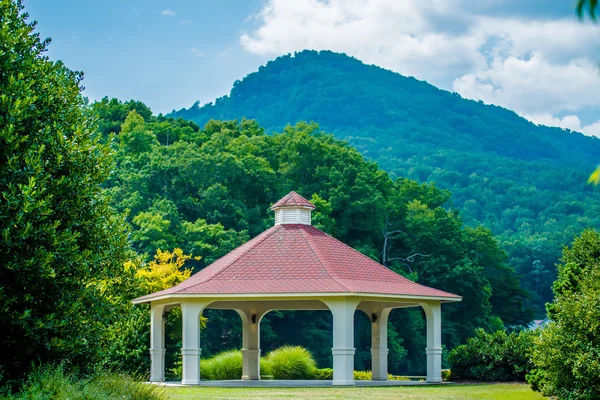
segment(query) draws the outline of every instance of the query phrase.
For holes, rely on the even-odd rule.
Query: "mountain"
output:
[[[302,121],[315,121],[325,131],[347,141],[367,157],[375,161],[393,177],[404,177],[430,182],[452,192],[451,206],[459,208],[464,222],[473,226],[482,224],[490,228],[509,255],[509,262],[520,276],[522,285],[534,293],[533,300],[541,316],[544,312],[543,304],[552,298],[551,283],[556,277],[556,263],[562,247],[585,227],[600,227],[600,192],[586,184],[586,177],[600,160],[600,140],[567,130],[536,125],[504,108],[464,99],[460,95],[439,89],[425,82],[374,66],[345,55],[326,51],[305,51],[280,57],[234,84],[230,94],[202,106],[198,102],[188,109],[175,110],[170,116],[192,120],[202,125],[212,119],[255,119],[270,132],[281,131],[287,125]]]

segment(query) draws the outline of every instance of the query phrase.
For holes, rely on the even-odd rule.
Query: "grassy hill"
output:
[[[198,102],[190,108],[172,112],[172,116],[193,120],[202,125],[212,119],[255,119],[269,131],[281,131],[286,125],[302,121],[315,121],[326,131],[347,141],[394,176],[432,182],[452,192],[452,206],[460,208],[463,219],[470,225],[482,224],[492,229],[508,253],[510,263],[521,277],[522,285],[534,293],[533,301],[543,315],[543,304],[552,298],[550,286],[556,275],[555,264],[563,246],[585,227],[600,227],[600,193],[585,183],[587,176],[600,160],[600,140],[562,129],[538,126],[503,108],[461,98],[458,94],[441,90],[425,82],[361,62],[345,55],[326,51],[304,51],[296,54],[280,57],[234,84],[230,94],[202,106]]]

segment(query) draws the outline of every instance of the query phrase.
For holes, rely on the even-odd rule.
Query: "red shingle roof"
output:
[[[192,294],[249,294],[310,293],[355,293],[401,295],[452,298],[457,300],[458,296],[412,282],[312,226],[296,224],[283,224],[274,226],[213,263],[183,282],[171,288],[136,299],[136,302],[147,301],[163,295]]]
[[[277,208],[290,207],[302,207],[306,208],[315,209],[315,206],[310,202],[301,196],[297,192],[292,191],[274,204],[270,209],[272,210]]]

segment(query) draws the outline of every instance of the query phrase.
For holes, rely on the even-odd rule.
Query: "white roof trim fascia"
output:
[[[193,298],[210,299],[225,299],[229,300],[242,299],[253,299],[259,301],[266,298],[292,299],[297,298],[301,299],[306,298],[312,298],[317,300],[320,298],[345,297],[385,298],[399,300],[437,300],[447,302],[458,302],[462,301],[462,297],[423,296],[413,295],[401,295],[370,293],[355,293],[342,292],[338,293],[263,293],[233,294],[197,294],[175,293],[167,294],[151,298],[140,300],[136,299],[131,302],[134,304],[143,304],[166,299],[189,299]]]

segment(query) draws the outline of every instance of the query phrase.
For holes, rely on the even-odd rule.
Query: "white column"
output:
[[[372,343],[371,347],[372,363],[372,380],[382,380],[384,381],[388,379],[388,330],[387,328],[389,315],[392,309],[390,308],[386,308],[380,311],[374,312],[369,315],[372,325]]]
[[[441,373],[442,350],[441,343],[441,301],[437,301],[432,303],[422,304],[422,306],[426,314],[427,324],[427,346],[426,350],[427,358],[427,382],[434,383],[442,382]]]
[[[236,310],[242,319],[243,325],[243,347],[242,349],[243,361],[242,380],[260,380],[260,357],[261,353],[260,346],[260,320],[264,312],[253,308],[250,309],[242,310]]]
[[[150,340],[150,357],[151,361],[150,382],[163,382],[165,379],[165,365],[164,361],[165,357],[164,338],[164,321],[163,317],[164,313],[165,305],[157,305],[151,302],[151,317]]]
[[[354,343],[354,313],[359,302],[352,299],[338,299],[324,301],[331,311],[333,315],[333,346],[332,350],[333,358],[333,385],[354,385],[354,356],[355,352]]]
[[[182,384],[189,385],[195,385],[200,384],[200,316],[207,303],[191,302],[181,302],[182,316],[182,378]]]

